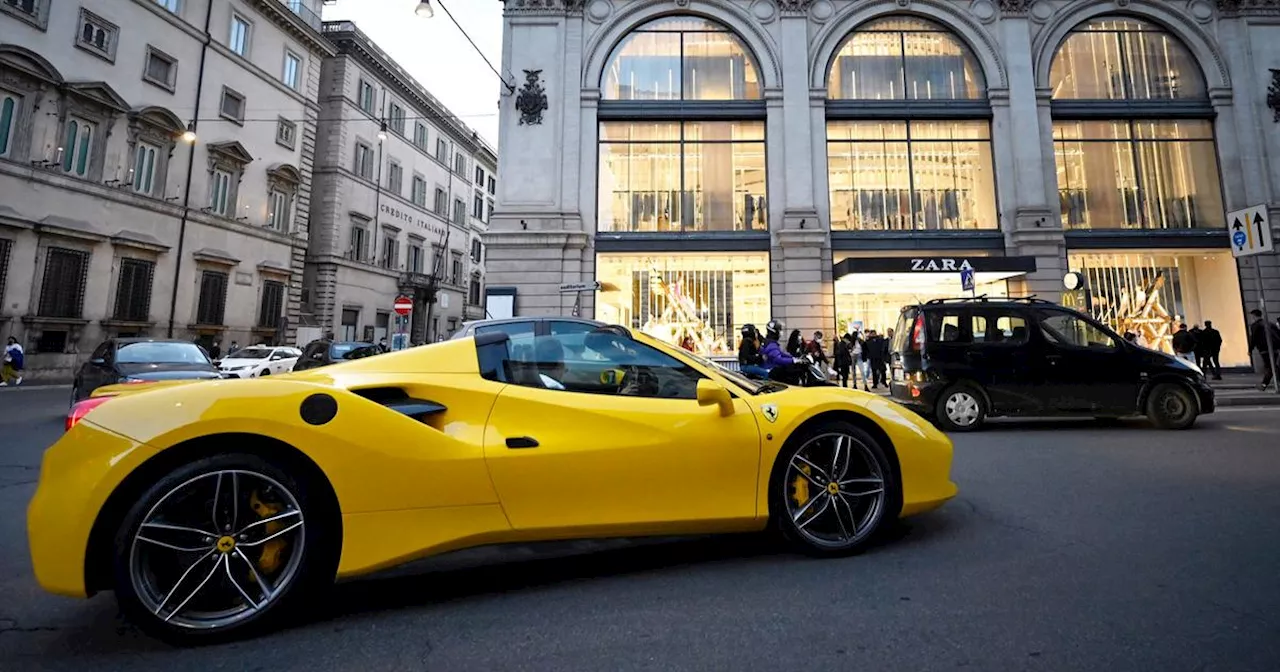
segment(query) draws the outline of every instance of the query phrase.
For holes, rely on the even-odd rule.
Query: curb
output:
[[[1273,393],[1268,394],[1264,393],[1257,393],[1253,394],[1234,396],[1217,396],[1214,404],[1218,407],[1251,406],[1280,406],[1280,396]]]
[[[70,389],[71,385],[69,382],[65,384],[37,384],[11,385],[0,388],[0,393],[10,392],[14,392],[22,390],[39,390],[62,389]]]

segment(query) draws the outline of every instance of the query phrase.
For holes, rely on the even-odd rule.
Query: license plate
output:
[[[895,382],[902,382],[905,378],[903,369],[895,368],[892,373],[892,377]]]

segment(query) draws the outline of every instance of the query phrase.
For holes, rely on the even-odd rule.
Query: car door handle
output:
[[[505,442],[507,447],[510,449],[516,449],[535,448],[539,446],[539,444],[535,439],[525,436],[527,437],[517,437],[507,438]]]

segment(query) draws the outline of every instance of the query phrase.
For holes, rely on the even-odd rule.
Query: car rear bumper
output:
[[[930,381],[921,382],[907,381],[895,381],[890,383],[890,396],[897,402],[919,412],[932,412],[936,404],[937,397],[943,387],[941,383]]]

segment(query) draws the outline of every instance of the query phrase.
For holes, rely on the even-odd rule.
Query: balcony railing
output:
[[[400,283],[402,287],[417,289],[431,289],[434,280],[430,274],[413,272],[406,272],[401,275]]]
[[[323,22],[320,16],[305,5],[302,0],[279,0],[284,4],[295,14],[299,17],[312,28],[318,32],[323,31]]]

